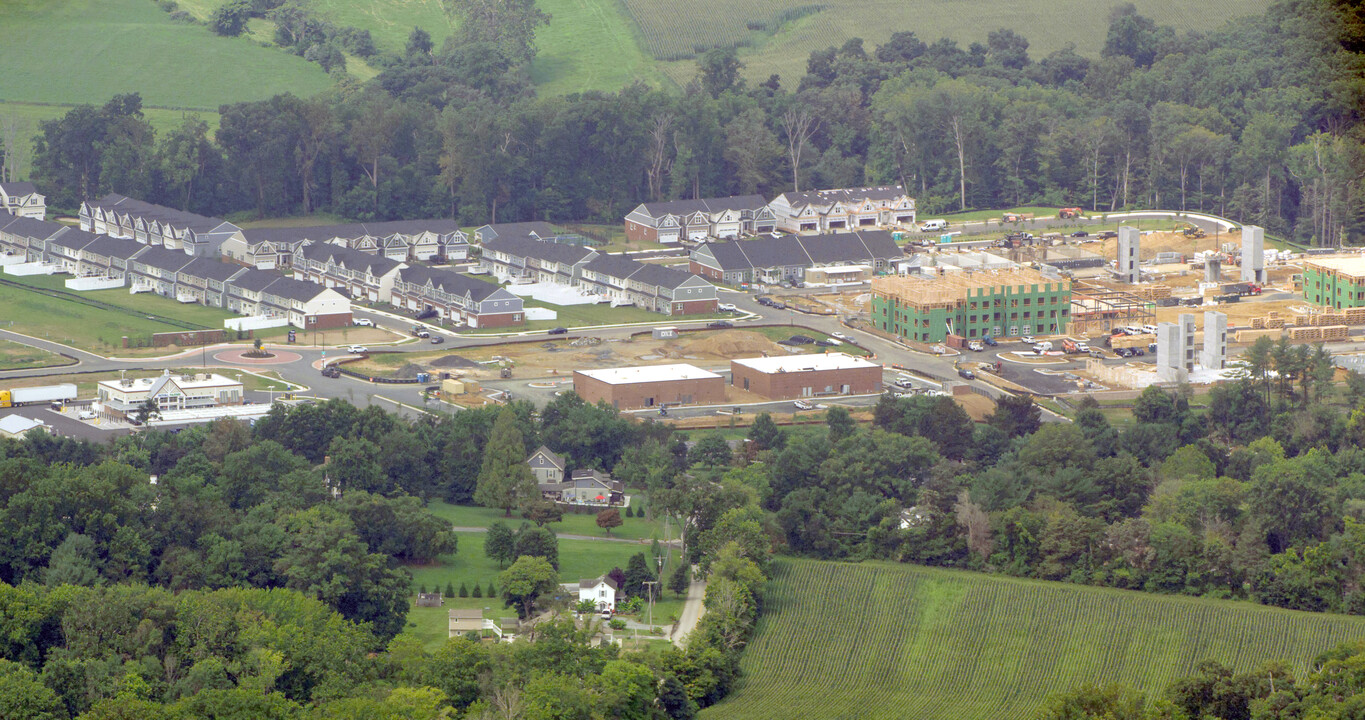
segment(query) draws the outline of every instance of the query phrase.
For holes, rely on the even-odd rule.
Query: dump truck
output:
[[[12,407],[26,405],[69,402],[77,399],[77,388],[75,384],[66,383],[57,385],[7,389],[0,390],[0,407]]]
[[[1262,294],[1262,288],[1259,284],[1253,283],[1233,283],[1223,285],[1220,289],[1223,294],[1228,295],[1235,295],[1243,297],[1258,295]]]
[[[1057,216],[1061,219],[1073,219],[1081,217],[1082,213],[1082,208],[1078,207],[1069,207],[1060,209]]]

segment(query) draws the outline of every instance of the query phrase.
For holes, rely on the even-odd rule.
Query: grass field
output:
[[[957,41],[965,49],[973,41],[985,42],[990,31],[1008,27],[1030,40],[1029,55],[1036,60],[1072,42],[1083,55],[1097,58],[1105,40],[1111,6],[1080,0],[1057,0],[1053,2],[943,2],[939,0],[910,0],[902,3],[883,0],[836,0],[815,4],[800,0],[696,0],[682,5],[661,0],[623,0],[630,16],[639,26],[645,49],[657,58],[672,58],[702,46],[751,42],[752,46],[740,50],[745,75],[756,82],[778,73],[786,86],[794,86],[804,72],[809,52],[839,45],[851,37],[862,37],[869,52],[897,31],[912,30],[927,43],[946,36]],[[1159,23],[1183,30],[1209,30],[1234,17],[1265,12],[1269,0],[1224,0],[1195,4],[1171,0],[1133,0],[1139,12]],[[690,59],[663,63],[666,74],[680,85],[695,76],[695,61]],[[824,9],[780,25],[773,35],[749,30],[747,25],[774,27],[782,15],[813,7]]]
[[[561,522],[545,525],[557,534],[568,534],[638,540],[665,539],[662,519],[649,523],[643,518],[626,517],[622,511],[623,525],[613,529],[609,536],[596,525],[596,515],[589,513],[566,513]],[[458,527],[488,527],[492,522],[501,521],[515,530],[523,520],[519,517],[503,518],[503,511],[493,508],[454,505],[442,502],[431,502],[428,507],[429,511]],[[677,528],[673,529],[673,538],[677,539]]]
[[[222,103],[262,99],[284,91],[307,96],[331,86],[331,81],[319,65],[245,39],[218,37],[202,25],[176,23],[150,0],[7,0],[0,5],[0,76],[7,80],[0,88],[0,101],[71,103],[102,103],[115,93],[140,92],[146,105],[214,110]]]
[[[784,559],[775,563],[768,605],[742,661],[744,676],[732,697],[702,714],[702,718],[774,718],[774,708],[783,708],[782,716],[861,719],[889,718],[1002,720],[1032,717],[1048,694],[1085,682],[1123,682],[1150,693],[1161,693],[1172,679],[1192,673],[1199,662],[1211,658],[1245,671],[1267,660],[1284,660],[1301,674],[1315,655],[1343,641],[1365,637],[1365,618],[1286,611],[1246,603],[1163,596],[882,563],[851,564]]]
[[[0,370],[10,370],[65,365],[73,361],[43,349],[7,340],[0,340]]]

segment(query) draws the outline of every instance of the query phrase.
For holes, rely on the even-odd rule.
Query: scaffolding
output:
[[[1135,326],[1154,324],[1155,315],[1149,306],[1149,302],[1129,291],[1117,290],[1082,282],[1075,282],[1072,287],[1070,332],[1079,335],[1090,335],[1111,331],[1114,327]]]

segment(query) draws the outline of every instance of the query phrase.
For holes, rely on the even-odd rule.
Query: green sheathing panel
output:
[[[911,306],[901,304],[896,298],[873,297],[872,310],[874,324],[881,330],[919,342],[944,342],[951,326],[952,333],[971,339],[992,336],[1016,336],[1026,334],[1052,335],[1065,333],[1069,319],[1071,293],[1068,285],[1061,282],[974,288],[969,291],[967,299],[951,310],[935,308],[922,312]]]
[[[1304,271],[1303,292],[1305,300],[1313,304],[1331,307],[1337,309],[1365,307],[1365,283],[1357,283],[1354,278],[1341,276],[1338,272],[1307,266]]]

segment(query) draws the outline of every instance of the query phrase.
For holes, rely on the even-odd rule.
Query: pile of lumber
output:
[[[1131,292],[1143,300],[1150,301],[1154,301],[1158,299],[1170,297],[1172,292],[1170,287],[1166,285],[1148,285],[1131,288]]]
[[[1349,327],[1345,325],[1329,325],[1325,326],[1293,327],[1289,331],[1289,339],[1296,342],[1329,342],[1345,340],[1349,335]]]

